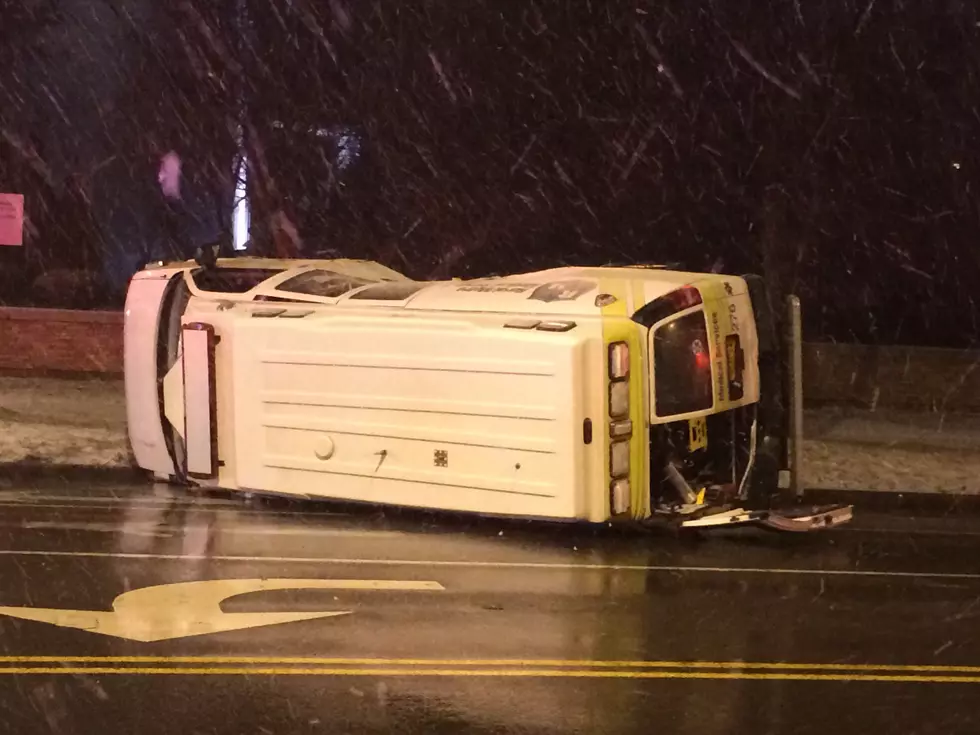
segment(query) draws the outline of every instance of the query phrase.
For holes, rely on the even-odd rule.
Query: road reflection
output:
[[[203,578],[215,549],[216,539],[223,525],[233,527],[238,523],[233,509],[218,514],[205,505],[198,505],[187,490],[156,482],[145,495],[134,495],[125,508],[116,544],[118,551],[128,554],[160,554],[181,556],[181,562],[176,568],[175,581],[189,581]],[[148,498],[158,502],[145,502]],[[129,590],[128,579],[124,579]],[[124,569],[129,565],[120,565]]]

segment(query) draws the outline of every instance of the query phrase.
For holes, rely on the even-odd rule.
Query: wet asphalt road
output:
[[[0,733],[122,734],[472,733],[867,733],[872,727],[898,733],[976,733],[980,725],[980,517],[911,519],[897,516],[859,516],[849,529],[803,538],[748,531],[693,541],[661,533],[622,532],[228,497],[193,496],[164,487],[73,484],[0,489],[0,694]],[[245,580],[230,588],[209,580]]]

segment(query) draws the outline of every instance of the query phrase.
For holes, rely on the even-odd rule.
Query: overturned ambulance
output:
[[[552,520],[599,522],[675,522],[688,528],[753,524],[781,530],[804,531],[833,527],[852,518],[850,506],[803,507],[791,502],[790,428],[794,425],[784,364],[793,350],[758,278],[682,272],[655,267],[568,267],[496,278],[420,283],[371,261],[228,258],[203,266],[195,262],[151,265],[136,274],[129,285],[125,316],[125,383],[131,445],[138,464],[156,479],[211,488]]]

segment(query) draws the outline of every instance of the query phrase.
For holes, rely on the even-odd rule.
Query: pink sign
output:
[[[24,196],[20,194],[6,194],[0,193],[0,246],[23,246],[24,215]]]
[[[158,176],[158,180],[165,196],[172,199],[180,199],[180,183],[182,162],[180,158],[175,152],[171,151],[161,158],[161,164]]]

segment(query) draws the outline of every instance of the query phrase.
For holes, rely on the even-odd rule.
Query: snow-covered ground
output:
[[[130,464],[123,387],[120,380],[69,380],[45,378],[0,377],[0,463],[27,461],[97,467],[126,467]]]
[[[980,494],[980,415],[968,415],[885,411],[871,412],[864,410],[827,408],[807,411],[805,417],[804,467],[805,485],[817,488],[922,492],[927,491]]]
[[[805,482],[807,487],[862,490],[967,492],[980,494],[980,416],[881,412],[828,408],[807,411],[805,422],[804,462]],[[122,382],[118,380],[68,380],[45,378],[0,377],[0,463],[25,461],[100,467],[126,467],[130,463]]]

